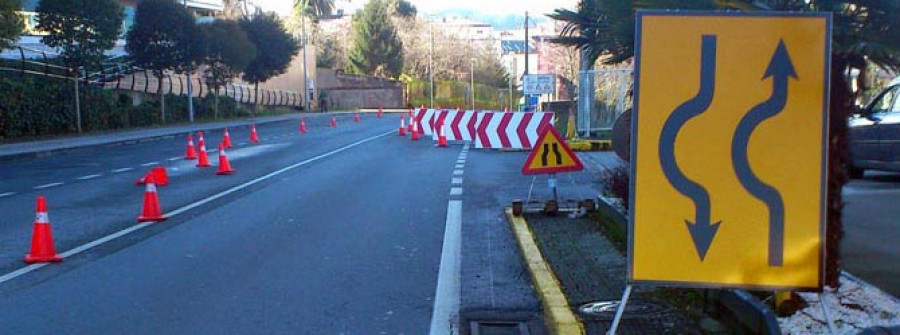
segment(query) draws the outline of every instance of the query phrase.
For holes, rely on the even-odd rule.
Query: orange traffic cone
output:
[[[153,174],[147,176],[146,185],[146,189],[144,195],[142,214],[136,219],[139,222],[162,221],[166,219],[162,214],[157,192],[155,181]]]
[[[216,172],[217,175],[229,175],[234,173],[235,171],[231,166],[228,160],[223,144],[220,144],[218,148],[219,152],[219,168]]]
[[[332,116],[330,123],[330,125],[332,128],[336,128],[337,126],[337,122],[335,116]]]
[[[250,142],[253,143],[258,143],[259,141],[258,135],[256,129],[255,124],[251,124]]]
[[[160,166],[156,166],[151,169],[145,176],[135,181],[135,185],[142,185],[146,184],[146,181],[151,174],[153,175],[156,181],[157,186],[165,186],[169,184],[167,172],[165,167]]]
[[[354,121],[355,123],[359,123],[360,122],[360,118],[359,113],[356,113],[354,117]]]
[[[399,136],[406,136],[406,132],[405,117],[401,113],[400,118]]]
[[[197,154],[195,150],[193,139],[193,137],[190,133],[187,138],[188,142],[185,155],[185,159],[188,160],[192,160],[197,159]]]
[[[198,146],[204,144],[205,142],[204,138],[204,134],[203,131],[198,131]]]
[[[207,150],[205,145],[206,144],[201,142],[199,153],[199,160],[197,164],[196,163],[196,167],[209,167],[211,166],[209,162]]]
[[[229,132],[228,131],[228,127],[224,128],[223,141],[225,148],[231,148],[233,147]]]
[[[419,140],[420,136],[417,125],[416,123],[411,121],[412,128],[411,133],[411,140]]]
[[[445,124],[442,123],[439,127],[438,132],[438,147],[446,147],[447,145],[447,138],[445,132]]]
[[[379,119],[383,117],[383,109],[384,108],[380,107],[379,106],[377,114],[377,118],[379,118]]]
[[[25,255],[24,259],[26,263],[53,262],[59,262],[63,259],[56,254],[45,199],[42,195],[37,198],[36,215],[33,227],[32,244],[29,253]]]
[[[301,119],[300,126],[301,127],[299,129],[301,133],[306,133],[307,129],[305,121],[305,119]]]

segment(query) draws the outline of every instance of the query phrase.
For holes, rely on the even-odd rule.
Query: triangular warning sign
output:
[[[526,161],[522,169],[522,173],[526,175],[536,174],[577,171],[583,170],[583,164],[578,158],[553,126],[545,126],[541,132],[538,139]]]

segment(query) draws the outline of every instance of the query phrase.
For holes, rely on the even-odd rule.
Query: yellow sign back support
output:
[[[696,286],[778,288],[821,288],[824,224],[827,116],[831,15],[824,14],[656,12],[637,13],[635,108],[632,142],[632,208],[629,233],[629,282],[637,282]]]

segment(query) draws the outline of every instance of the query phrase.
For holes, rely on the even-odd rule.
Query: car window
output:
[[[892,106],[892,108],[890,108],[890,112],[895,113],[900,113],[900,97],[900,86],[895,86],[893,90],[894,99]]]
[[[888,90],[887,90],[874,101],[871,106],[871,113],[875,114],[884,113],[891,111],[895,102],[897,93],[898,87],[894,87]]]

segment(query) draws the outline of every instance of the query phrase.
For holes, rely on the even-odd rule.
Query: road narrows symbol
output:
[[[552,149],[556,159],[556,163],[558,166],[563,164],[562,159],[562,155],[560,151],[559,152],[559,147],[558,143],[553,143],[552,145]]]
[[[715,88],[716,50],[717,35],[703,35],[701,42],[700,87],[696,95],[676,108],[668,118],[663,126],[659,141],[659,157],[662,169],[669,183],[679,192],[693,201],[695,208],[695,215],[694,222],[685,221],[701,261],[703,261],[718,229],[721,222],[711,223],[710,197],[707,190],[703,186],[684,175],[677,163],[675,156],[675,144],[679,131],[689,120],[705,112],[709,107],[713,99]]]
[[[549,153],[549,146],[546,142],[544,145],[543,143],[543,149],[541,157],[542,165],[543,166],[548,166],[548,162],[547,157]]]
[[[784,203],[781,195],[778,190],[759,179],[750,166],[748,154],[748,146],[750,137],[756,128],[764,121],[782,112],[787,102],[789,77],[798,78],[783,40],[780,40],[762,79],[772,77],[772,92],[770,97],[765,101],[753,107],[741,120],[735,132],[732,142],[732,163],[741,185],[753,196],[767,205],[769,213],[769,232],[768,265],[773,266],[782,266],[784,250]]]

